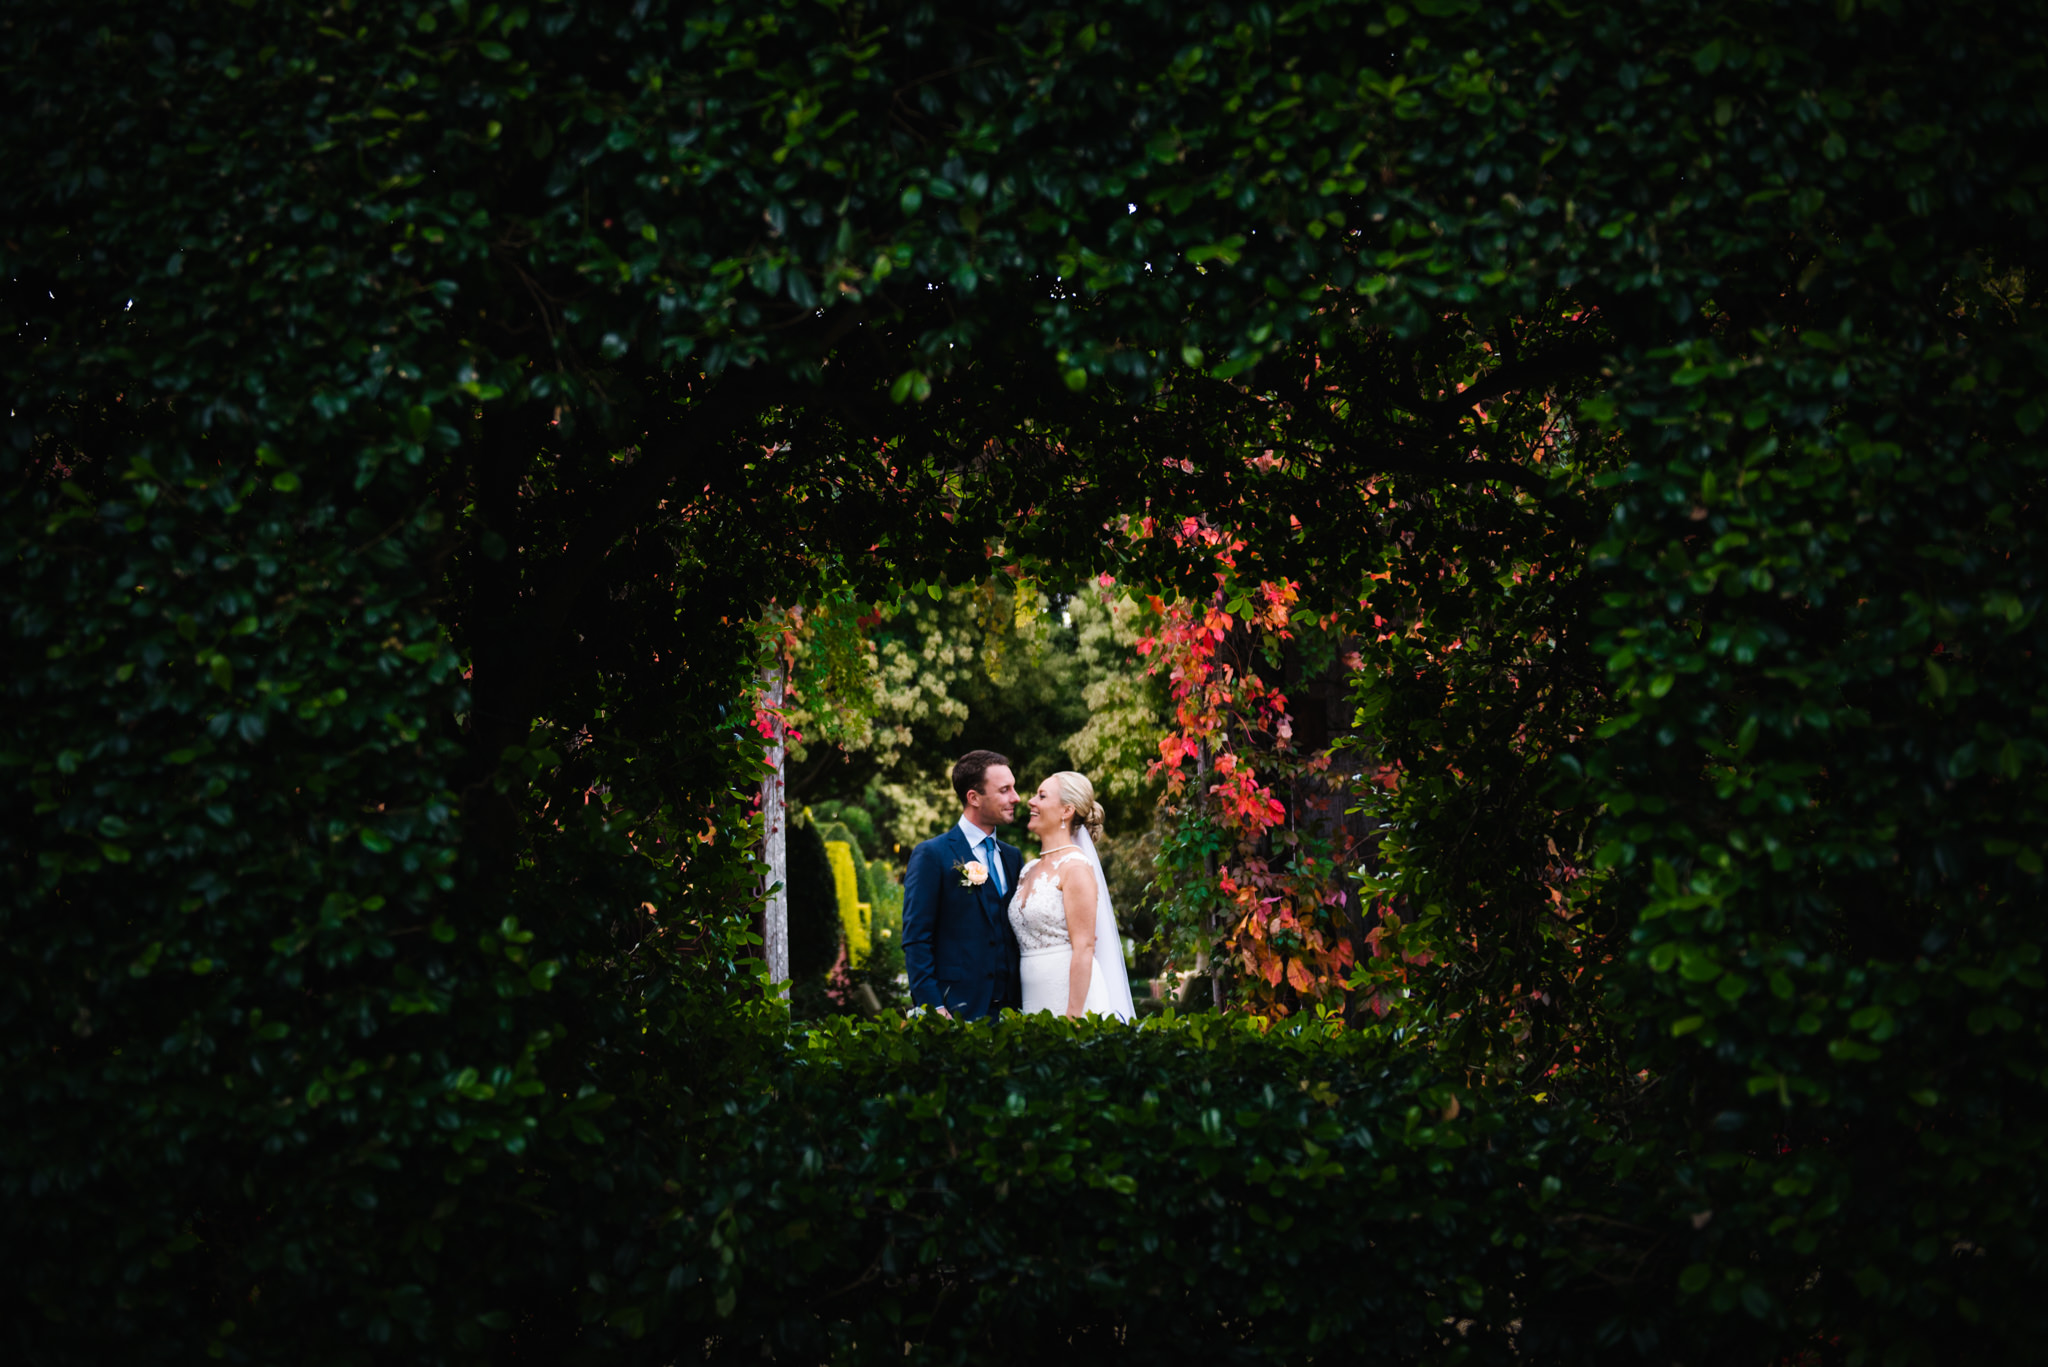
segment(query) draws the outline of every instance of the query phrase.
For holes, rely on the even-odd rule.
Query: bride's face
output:
[[[1073,808],[1058,797],[1054,780],[1046,779],[1028,801],[1030,816],[1026,828],[1038,837],[1042,846],[1064,843],[1072,820]]]

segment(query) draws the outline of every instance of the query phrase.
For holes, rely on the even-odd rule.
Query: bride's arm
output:
[[[1069,858],[1059,871],[1071,951],[1067,1017],[1077,1017],[1083,1014],[1093,971],[1097,931],[1096,907],[1097,897],[1096,883],[1085,860]]]

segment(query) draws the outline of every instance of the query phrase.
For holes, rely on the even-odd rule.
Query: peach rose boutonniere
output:
[[[975,888],[985,883],[988,878],[988,871],[985,865],[977,859],[963,862],[956,862],[952,867],[960,878],[960,886],[964,888]]]

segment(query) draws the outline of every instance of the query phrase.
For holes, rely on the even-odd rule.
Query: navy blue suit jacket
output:
[[[902,942],[910,994],[915,1005],[946,1008],[955,1018],[978,1019],[1004,1007],[1022,1008],[1018,973],[1019,951],[1007,914],[1008,893],[998,893],[993,876],[977,888],[963,887],[959,866],[982,857],[971,847],[957,824],[945,833],[919,845],[911,853],[905,877]],[[1005,888],[1014,892],[1023,862],[1020,850],[997,839]]]

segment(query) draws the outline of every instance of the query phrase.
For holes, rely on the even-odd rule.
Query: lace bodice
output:
[[[1086,859],[1069,851],[1056,854],[1042,877],[1033,877],[1042,859],[1034,860],[1020,872],[1017,888],[1010,901],[1008,915],[1021,952],[1028,954],[1034,951],[1069,947],[1070,941],[1062,889],[1062,878],[1089,868]]]

